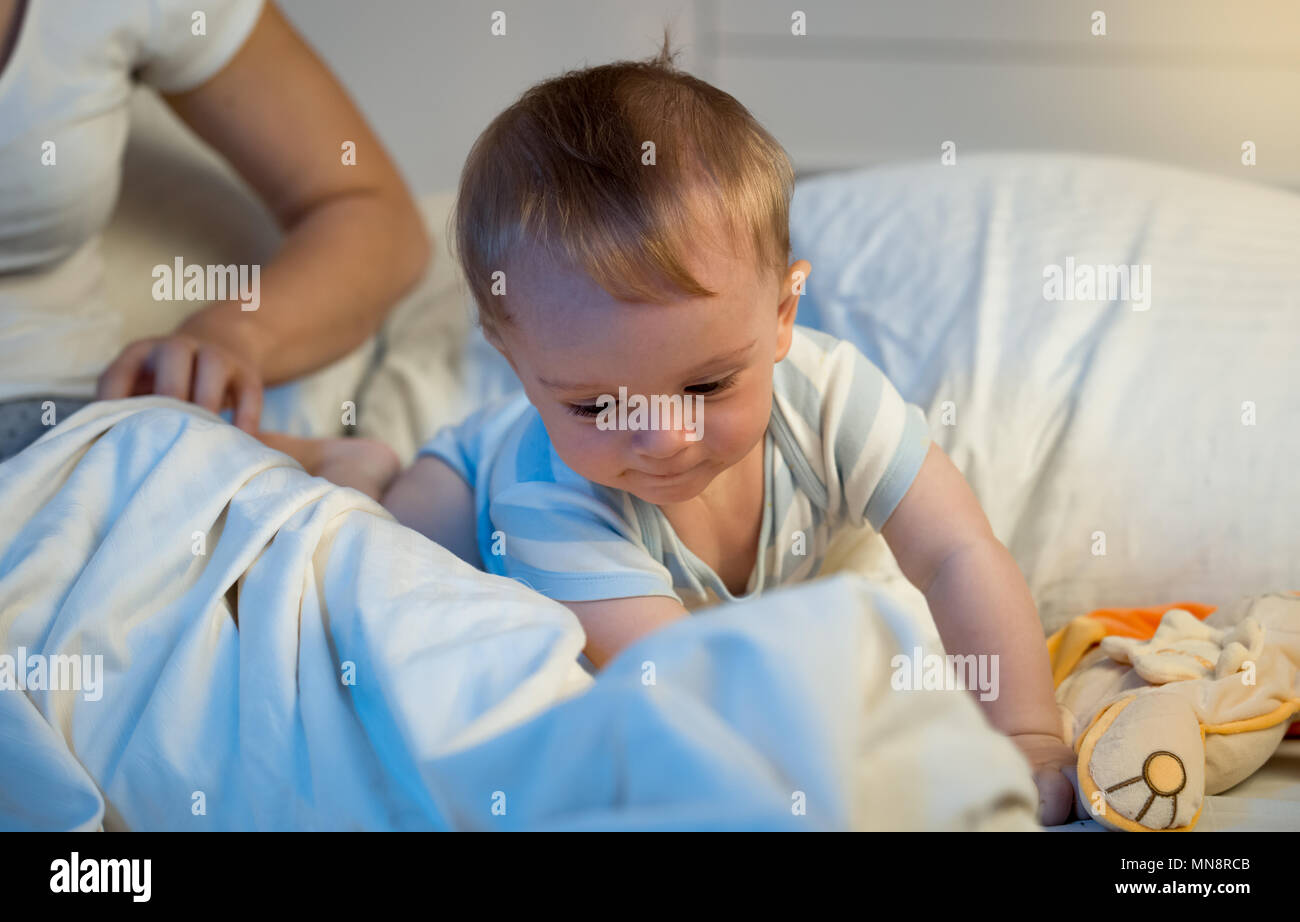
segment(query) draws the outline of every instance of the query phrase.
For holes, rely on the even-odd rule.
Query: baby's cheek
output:
[[[556,452],[568,466],[585,479],[606,484],[621,473],[618,442],[625,434],[612,430],[601,430],[592,424],[577,433],[567,433],[563,441],[553,441]]]
[[[730,404],[711,410],[707,406],[701,415],[703,439],[711,454],[732,464],[743,458],[754,444],[765,433],[770,413],[762,413],[762,406],[756,400],[742,405],[738,403]]]

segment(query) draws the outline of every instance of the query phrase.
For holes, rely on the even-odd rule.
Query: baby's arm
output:
[[[477,542],[477,526],[473,493],[467,483],[454,469],[435,456],[420,456],[414,464],[395,479],[383,495],[382,503],[399,522],[425,535],[475,567],[483,568]]]
[[[321,477],[341,486],[354,488],[374,499],[379,499],[388,483],[397,475],[401,468],[400,460],[388,445],[376,439],[338,437],[332,438],[305,438],[260,430],[256,437],[270,447],[289,455],[299,462],[310,475]]]
[[[678,599],[661,596],[641,596],[606,600],[562,603],[575,612],[586,634],[587,642],[584,653],[597,669],[603,669],[606,663],[625,647],[658,628],[688,615],[688,611]]]
[[[482,567],[477,544],[474,499],[469,487],[456,471],[436,457],[424,456],[395,480],[383,497],[383,503],[401,523],[419,531],[475,566]],[[583,602],[562,602],[577,615],[588,640],[584,652],[599,670],[622,649],[653,630],[689,614],[679,600],[663,596],[643,596]]]
[[[410,468],[401,471],[399,459],[387,445],[377,440],[353,438],[303,438],[261,431],[257,437],[266,444],[295,458],[308,473],[360,491],[378,500],[403,524],[429,537],[472,565],[481,568],[476,538],[476,526],[473,495],[467,483],[446,463],[433,456],[420,456]]]
[[[925,595],[949,654],[998,654],[999,693],[989,701],[979,701],[992,723],[1015,741],[1032,765],[1040,797],[1040,820],[1049,826],[1068,820],[1074,806],[1073,787],[1060,770],[1074,766],[1074,754],[1061,738],[1061,726],[1042,628],[1032,596],[1014,559],[994,534],[977,500],[959,471],[938,446],[932,443],[919,473],[881,531],[906,577]]]

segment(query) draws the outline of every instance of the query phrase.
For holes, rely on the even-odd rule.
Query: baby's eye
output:
[[[706,396],[720,392],[734,385],[739,373],[733,373],[727,377],[718,381],[700,385],[690,386],[686,388],[687,392]]]
[[[568,408],[570,413],[574,415],[589,418],[596,418],[607,405],[600,403],[592,404],[569,404]],[[612,406],[616,401],[607,402]]]

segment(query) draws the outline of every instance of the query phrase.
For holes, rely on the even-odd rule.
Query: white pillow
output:
[[[797,185],[791,220],[794,254],[813,265],[798,321],[855,342],[930,419],[932,435],[967,476],[998,535],[1022,566],[1048,631],[1093,608],[1193,600],[1222,605],[1242,595],[1300,587],[1300,479],[1295,476],[1300,450],[1300,197],[1285,191],[1146,163],[1065,155],[964,156],[958,165],[912,164],[813,177]],[[1129,301],[1046,299],[1045,268],[1072,264],[1150,266],[1149,310]]]

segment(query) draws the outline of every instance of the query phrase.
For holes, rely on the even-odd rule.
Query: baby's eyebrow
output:
[[[700,364],[684,375],[684,379],[690,379],[704,374],[735,360],[748,352],[757,343],[756,338],[743,347],[715,356]],[[602,391],[605,385],[559,381],[555,381],[539,376],[538,381],[545,386],[560,391],[573,391],[577,392],[588,391]]]

